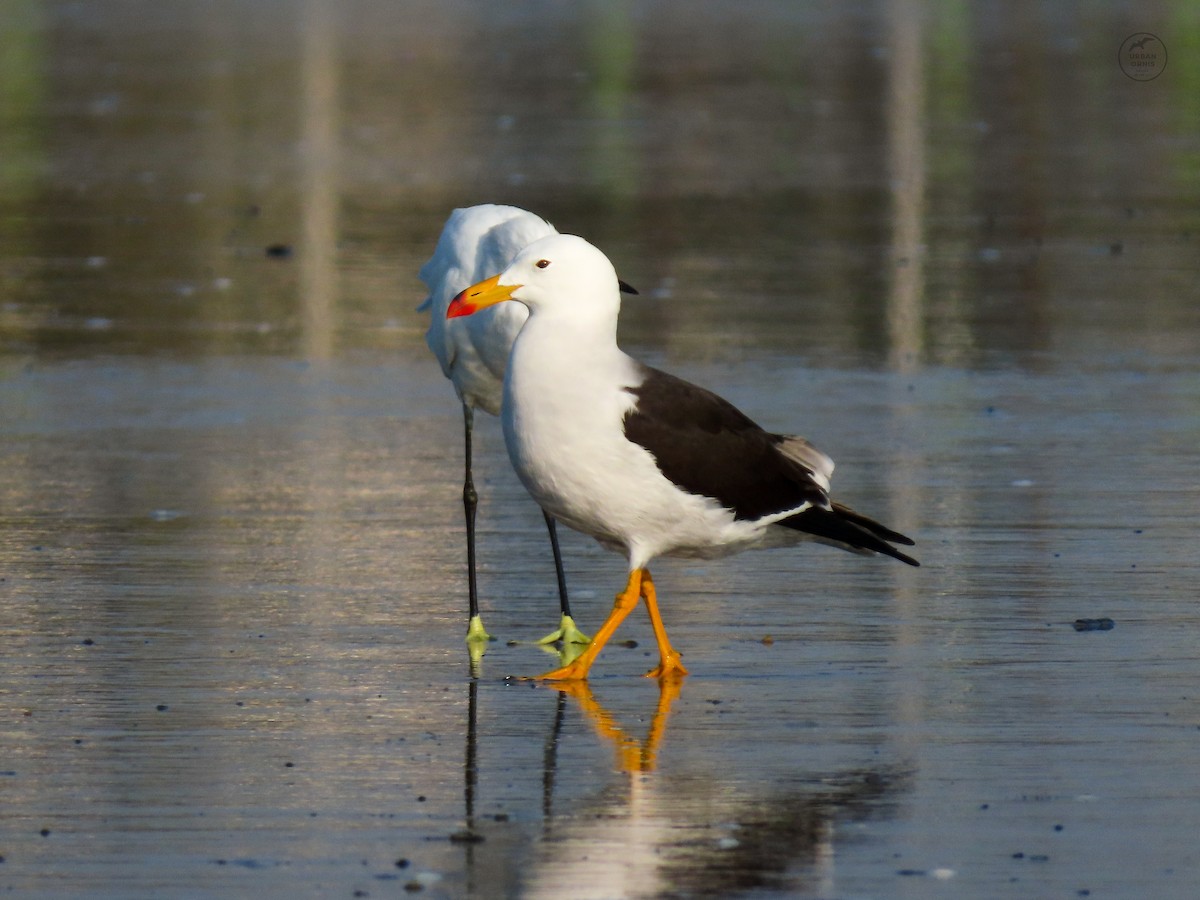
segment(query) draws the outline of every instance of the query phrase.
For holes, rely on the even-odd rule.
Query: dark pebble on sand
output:
[[[283,243],[269,244],[265,249],[265,253],[268,258],[285,259],[292,257],[293,249],[291,245]]]

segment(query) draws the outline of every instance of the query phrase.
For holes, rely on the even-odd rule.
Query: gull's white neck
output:
[[[623,437],[622,420],[637,401],[625,388],[641,382],[636,362],[619,350],[615,340],[616,316],[559,315],[553,310],[534,310],[514,343],[505,380],[502,418],[506,443],[513,465],[530,493],[549,512],[565,522],[595,535],[596,527],[587,524],[586,510],[575,505],[579,498],[592,498],[601,487],[605,472],[621,464],[630,447]]]
[[[614,388],[627,383],[635,363],[618,348],[616,341],[617,310],[577,309],[568,312],[560,308],[540,309],[535,308],[514,342],[509,362],[505,393],[505,404],[556,405],[555,398],[563,402],[595,402],[600,391],[611,393]]]

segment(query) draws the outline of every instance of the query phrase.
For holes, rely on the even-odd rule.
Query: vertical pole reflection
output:
[[[925,135],[922,33],[922,8],[918,0],[890,0],[887,17],[891,48],[889,60],[886,117],[888,171],[892,198],[892,278],[887,310],[889,362],[894,370],[911,371],[919,362],[921,350],[921,307],[923,288],[923,230],[925,179]]]
[[[46,72],[50,72],[44,35],[46,31],[41,5],[33,0],[17,0],[1,4],[3,26],[0,30],[0,158],[0,190],[7,206],[17,210],[24,204],[38,202],[42,176],[47,164],[43,135],[47,120],[41,113],[48,89]],[[34,237],[23,224],[24,216],[5,216],[0,222],[0,234],[5,238],[7,255],[20,256]]]
[[[627,209],[636,195],[638,186],[636,155],[633,151],[628,124],[623,119],[628,116],[635,65],[635,21],[630,0],[593,0],[587,7],[588,54],[595,75],[592,89],[591,104],[598,121],[590,147],[588,176],[594,179],[607,203],[616,208]]]
[[[919,367],[922,351],[922,321],[926,163],[925,146],[925,100],[922,5],[916,0],[890,0],[886,11],[892,51],[888,68],[887,151],[892,199],[892,278],[887,307],[889,362],[894,372],[911,373]],[[907,451],[893,454],[888,466],[888,487],[893,510],[888,519],[903,533],[917,535],[916,511],[923,508],[916,457]],[[915,441],[911,398],[899,384],[890,406],[895,447],[911,447]],[[914,621],[919,600],[912,575],[895,572],[894,603],[902,623]],[[895,713],[900,722],[911,723],[921,720],[922,700],[916,682],[908,682],[901,687]],[[910,665],[919,652],[920,640],[910,626],[900,625],[893,651],[901,667]],[[902,729],[904,735],[916,735],[916,729]]]
[[[337,28],[331,0],[305,0],[302,19],[302,132],[303,138],[302,225],[299,264],[300,301],[302,310],[304,355],[311,360],[328,360],[332,354],[334,338],[334,311],[337,297],[336,256],[338,210],[338,111]]]

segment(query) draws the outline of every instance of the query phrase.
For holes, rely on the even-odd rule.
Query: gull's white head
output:
[[[503,272],[464,290],[453,299],[447,310],[447,318],[469,315],[479,310],[506,300],[515,300],[527,306],[532,313],[557,308],[616,310],[619,306],[619,294],[623,287],[610,261],[600,250],[578,236],[556,234],[539,239],[523,249]]]

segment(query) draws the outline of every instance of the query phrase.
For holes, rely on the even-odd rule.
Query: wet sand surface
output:
[[[1200,884],[1200,667],[1196,514],[1200,497],[1200,225],[1194,204],[1200,125],[1195,13],[1180,5],[1161,32],[1172,63],[1153,83],[1128,79],[1116,63],[1122,39],[1150,27],[1118,5],[1017,4],[1003,17],[946,4],[850,4],[828,13],[782,3],[532,5],[449,4],[9,4],[0,135],[0,707],[0,892],[27,897],[1194,897]],[[541,517],[511,472],[495,420],[477,419],[484,621],[498,638],[473,667],[466,651],[460,407],[424,343],[417,271],[451,208],[481,202],[515,202],[600,245],[641,295],[624,300],[621,343],[632,354],[720,392],[770,430],[802,433],[837,461],[836,496],[916,538],[920,570],[815,546],[653,566],[665,621],[692,674],[676,687],[641,678],[657,657],[644,613],[631,615],[585,685],[565,689],[506,678],[551,669],[558,655],[528,643],[554,626],[558,602]],[[594,630],[624,581],[624,562],[578,534],[562,535],[577,619]]]

